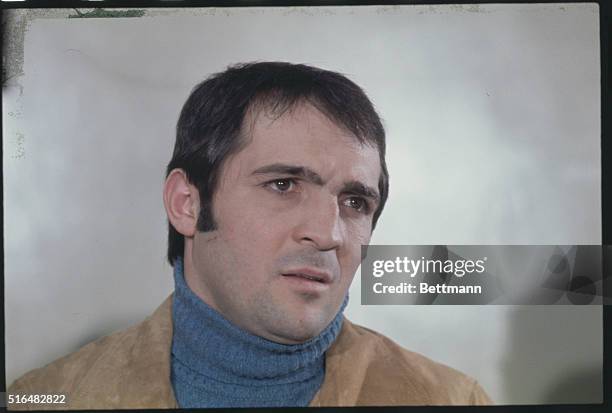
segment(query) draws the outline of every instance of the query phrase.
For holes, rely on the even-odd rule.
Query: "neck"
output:
[[[224,400],[217,400],[217,406],[238,407],[242,403],[246,406],[281,406],[296,399],[295,406],[307,405],[322,381],[324,370],[324,355],[339,333],[343,319],[342,313],[348,299],[346,298],[339,312],[329,325],[317,336],[301,344],[280,344],[252,334],[233,324],[195,295],[184,280],[182,263],[179,259],[175,264],[175,286],[173,313],[174,328],[172,352],[173,374],[181,376],[190,382],[202,384],[196,393],[210,401],[212,393]],[[179,404],[181,394],[186,394],[184,389],[177,391]],[[285,392],[297,392],[300,396],[292,395],[290,399]],[[185,397],[186,405],[189,398],[193,403],[193,397]]]

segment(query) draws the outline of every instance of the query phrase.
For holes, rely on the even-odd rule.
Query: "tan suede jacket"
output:
[[[170,296],[152,315],[138,325],[96,340],[75,352],[22,376],[7,390],[7,395],[65,394],[66,404],[9,404],[9,410],[54,409],[118,409],[177,408],[170,380],[170,356],[172,337],[172,300]],[[456,405],[491,404],[490,400],[475,380],[455,370],[432,361],[421,355],[405,350],[389,339],[373,331],[353,324],[345,319],[339,336],[326,353],[326,370],[323,384],[309,406]]]

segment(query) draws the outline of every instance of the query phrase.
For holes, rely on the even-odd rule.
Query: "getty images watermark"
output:
[[[558,245],[554,246],[512,245],[403,246],[370,245],[362,247],[361,282],[362,304],[370,305],[383,304],[478,304],[591,305],[608,304],[612,302],[604,290],[604,280],[612,281],[609,277],[612,261],[610,246],[592,245]]]

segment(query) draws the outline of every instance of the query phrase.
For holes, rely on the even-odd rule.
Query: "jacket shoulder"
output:
[[[85,382],[89,374],[94,374],[99,360],[115,350],[119,345],[129,345],[130,333],[139,327],[134,326],[129,328],[98,339],[82,347],[76,351],[58,359],[42,367],[30,371],[19,378],[8,388],[7,393],[15,395],[31,395],[44,394],[65,395],[68,406],[72,403],[71,396],[79,392],[81,384]],[[15,409],[34,407],[23,405],[14,404],[9,407]],[[61,408],[62,404],[56,407]]]
[[[341,347],[336,350],[345,362],[336,364],[336,368],[345,368],[362,377],[357,404],[366,405],[466,405],[491,404],[491,401],[476,380],[455,369],[432,360],[418,353],[405,349],[387,337],[377,332],[345,320],[345,324],[339,340]],[[361,360],[362,367],[356,369],[352,361]]]
[[[130,338],[130,332],[138,328],[138,325],[124,330],[118,331],[89,343],[79,349],[40,368],[35,369],[25,374],[14,382],[9,389],[9,393],[43,393],[47,392],[64,393],[68,390],[74,391],[96,365],[96,361],[113,350],[119,344],[130,345],[124,341]]]
[[[142,369],[146,362],[142,357],[147,357],[146,350],[154,350],[155,346],[144,348],[151,343],[162,342],[168,347],[161,349],[169,354],[169,344],[167,336],[171,337],[171,332],[163,331],[164,321],[171,308],[171,302],[167,300],[152,315],[140,323],[128,328],[98,339],[69,354],[54,361],[43,367],[30,371],[18,379],[8,388],[7,393],[25,395],[48,394],[60,394],[66,396],[66,404],[41,406],[12,404],[8,407],[15,410],[26,409],[43,409],[100,408],[108,408],[107,403],[120,396],[120,383],[132,375],[143,373]],[[159,355],[150,354],[154,357]],[[96,405],[99,401],[101,406]]]

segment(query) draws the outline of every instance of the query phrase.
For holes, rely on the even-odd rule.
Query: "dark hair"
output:
[[[245,140],[241,133],[247,110],[263,105],[270,108],[279,116],[299,103],[306,102],[313,105],[335,123],[351,132],[360,143],[366,143],[376,147],[379,153],[382,172],[379,181],[380,203],[373,216],[373,229],[376,224],[388,196],[388,174],[385,161],[385,133],[380,119],[371,103],[361,88],[341,74],[305,65],[280,62],[259,62],[231,66],[223,72],[214,74],[194,88],[183,107],[177,125],[177,133],[173,156],[167,167],[166,176],[174,169],[179,168],[184,170],[189,181],[198,188],[201,205],[197,223],[198,231],[210,231],[217,228],[212,212],[212,199],[222,164],[228,156],[239,151]],[[184,238],[169,222],[168,259],[171,265],[184,254]]]

